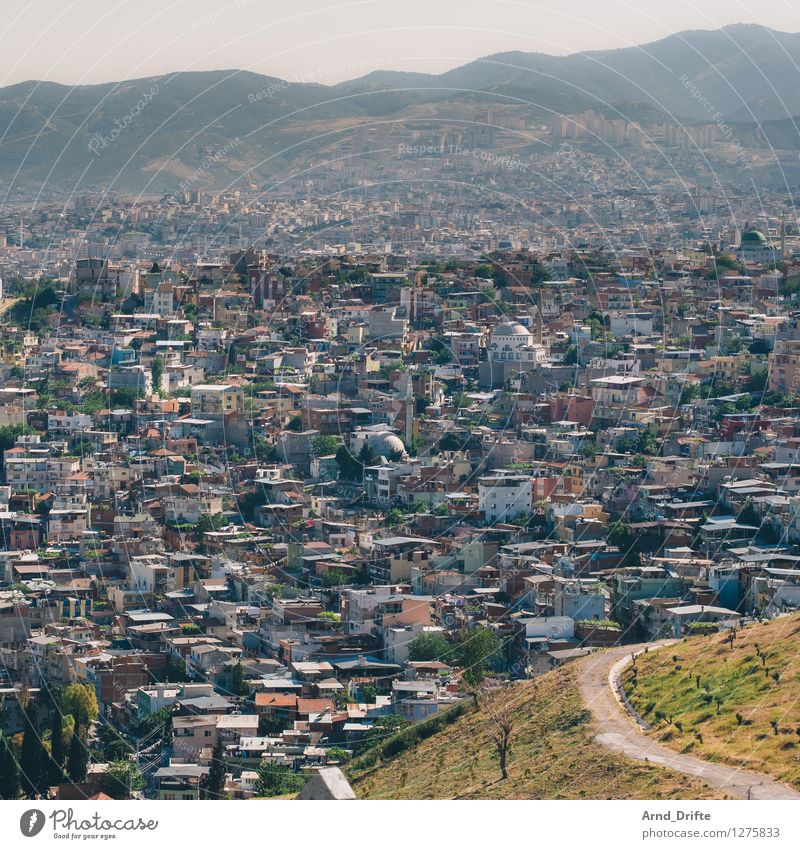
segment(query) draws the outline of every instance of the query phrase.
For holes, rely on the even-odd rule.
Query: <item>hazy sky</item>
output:
[[[612,48],[648,42],[685,29],[710,29],[737,22],[753,22],[792,32],[800,31],[800,4],[795,0],[763,0],[757,3],[732,0],[510,0],[293,0],[285,3],[278,0],[24,0],[7,6],[0,27],[0,86],[33,78],[75,84],[127,79],[173,71],[243,68],[287,79],[329,83],[360,76],[377,68],[439,72],[492,52],[518,50],[563,54],[580,50]]]

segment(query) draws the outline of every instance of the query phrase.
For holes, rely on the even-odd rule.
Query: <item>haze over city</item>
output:
[[[286,79],[298,78],[328,84],[350,79],[376,69],[438,73],[488,54],[513,50],[561,55],[584,50],[603,50],[643,44],[683,30],[712,29],[736,23],[754,23],[789,32],[800,31],[800,11],[789,1],[761,4],[722,0],[661,2],[616,0],[576,0],[570,4],[511,0],[464,3],[459,0],[407,0],[400,5],[390,0],[354,0],[350,2],[299,0],[291,4],[263,3],[252,0],[119,0],[115,4],[96,0],[38,0],[16,7],[0,26],[4,55],[0,85],[31,79],[44,79],[73,85],[123,80],[177,71],[240,68]]]

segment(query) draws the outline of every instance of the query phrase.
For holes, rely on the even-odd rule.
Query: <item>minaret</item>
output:
[[[406,383],[405,418],[405,435],[406,449],[410,452],[413,439],[413,414],[414,408],[413,381],[410,371],[405,373]]]
[[[786,260],[786,215],[787,214],[783,213],[781,218],[780,239],[780,248],[781,260]]]
[[[543,346],[543,324],[542,297],[542,285],[540,281],[537,290],[536,329],[536,342],[539,346]]]

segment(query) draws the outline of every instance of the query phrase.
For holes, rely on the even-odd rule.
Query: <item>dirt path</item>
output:
[[[614,682],[633,654],[644,646],[624,646],[598,652],[580,661],[579,684],[583,700],[593,715],[599,731],[595,739],[607,748],[637,760],[645,760],[700,779],[732,796],[744,799],[800,799],[800,793],[788,786],[761,774],[724,765],[701,760],[693,756],[679,754],[649,738],[627,712],[616,695]]]

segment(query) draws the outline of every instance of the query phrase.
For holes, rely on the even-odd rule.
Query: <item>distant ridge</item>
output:
[[[79,87],[30,80],[0,89],[0,179],[11,186],[11,194],[35,190],[43,183],[53,187],[99,186],[153,193],[188,185],[226,184],[239,178],[256,183],[289,167],[299,156],[315,157],[345,120],[352,124],[413,109],[462,109],[514,105],[543,120],[589,108],[637,120],[641,109],[650,121],[660,114],[665,120],[737,122],[752,127],[743,131],[745,138],[754,137],[757,122],[778,122],[782,140],[791,145],[800,112],[800,34],[779,32],[755,24],[738,24],[715,30],[692,30],[640,46],[556,56],[538,53],[509,52],[490,55],[437,75],[377,69],[359,78],[332,86],[283,80],[242,70],[187,72]]]

